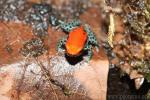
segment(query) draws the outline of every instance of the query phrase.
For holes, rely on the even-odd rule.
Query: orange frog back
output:
[[[83,26],[79,26],[81,27],[74,28],[69,34],[68,38],[66,42],[66,49],[68,54],[73,55],[77,55],[81,52],[79,51],[82,51],[85,45],[86,41],[88,37],[87,38],[87,34],[84,29]]]

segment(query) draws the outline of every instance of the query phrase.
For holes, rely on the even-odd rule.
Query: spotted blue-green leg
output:
[[[72,21],[67,23],[63,22],[59,22],[61,23],[60,26],[63,30],[69,33],[72,29],[78,26],[80,26],[81,23],[80,20],[73,19],[75,20]]]
[[[64,46],[65,45],[67,40],[67,36],[64,37],[58,41],[57,46],[57,51],[61,53],[63,53],[65,49]]]
[[[85,24],[87,25],[84,25],[84,28],[88,35],[88,37],[89,43],[95,46],[99,47],[99,46],[98,42],[94,33],[90,28],[89,25]]]
[[[88,38],[89,44],[93,45],[96,49],[98,52],[99,50],[99,46],[98,42],[94,33],[90,28],[89,25],[85,24],[87,25],[84,25],[84,28],[88,35]]]
[[[88,62],[89,62],[92,57],[93,54],[92,49],[92,45],[89,45],[89,41],[87,41],[86,46],[85,44],[84,50],[87,51],[87,56],[85,57],[85,61]]]

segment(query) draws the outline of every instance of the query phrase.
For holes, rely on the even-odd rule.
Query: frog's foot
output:
[[[86,63],[88,63],[90,61],[89,57],[85,56],[83,58]]]
[[[93,54],[92,50],[92,46],[87,44],[85,48],[83,49],[87,51],[87,56],[84,57],[85,61],[88,62],[91,60]]]
[[[98,54],[99,50],[99,46],[95,46],[96,51]]]
[[[64,31],[69,32],[74,28],[78,26],[80,26],[81,23],[80,20],[73,19],[75,20],[72,21],[67,23],[61,22],[60,26]]]
[[[66,51],[65,50],[61,48],[57,48],[57,52],[62,54]]]
[[[60,40],[59,41],[57,44],[57,49],[58,53],[63,53],[65,51],[64,46],[66,42],[67,38],[68,37],[64,37]]]
[[[88,51],[88,52],[87,56],[83,57],[85,61],[85,62],[89,62],[91,60],[93,53],[92,51]]]

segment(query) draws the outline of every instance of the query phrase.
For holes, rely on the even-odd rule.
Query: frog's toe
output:
[[[83,56],[84,61],[88,63],[89,62],[91,58],[89,56],[85,56],[84,58]]]
[[[64,49],[60,48],[58,48],[57,51],[59,53],[64,53],[66,51]]]
[[[99,46],[97,46],[95,48],[97,53],[98,51],[99,53]]]

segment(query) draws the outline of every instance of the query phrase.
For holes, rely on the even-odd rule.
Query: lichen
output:
[[[20,51],[21,51],[21,54],[26,57],[37,57],[41,55],[47,51],[47,47],[44,45],[43,41],[39,38],[32,38],[32,39],[28,41],[25,43],[24,44]]]

